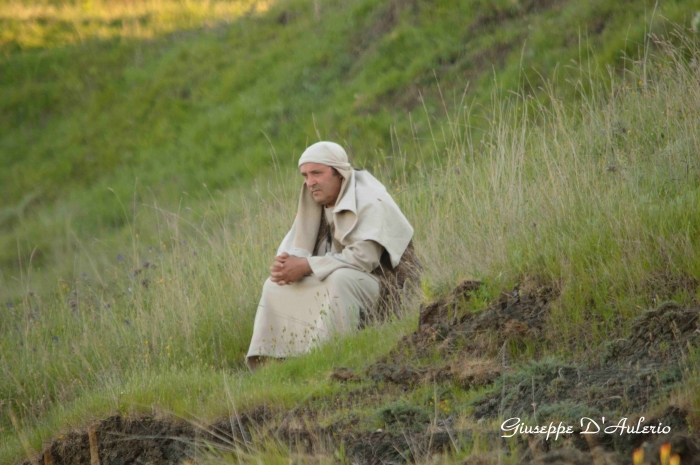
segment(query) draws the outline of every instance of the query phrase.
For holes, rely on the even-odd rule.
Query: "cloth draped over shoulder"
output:
[[[310,162],[320,163],[335,168],[343,178],[338,201],[333,209],[333,239],[343,247],[357,241],[369,240],[379,243],[387,252],[392,267],[397,267],[412,238],[414,230],[385,188],[376,178],[366,171],[353,169],[348,162],[346,153],[339,145],[329,142],[319,142],[309,147],[300,158],[299,165]],[[278,255],[284,252],[297,257],[308,257],[313,254],[323,215],[322,206],[316,203],[306,186],[302,186],[297,215],[293,224],[278,250]]]
[[[360,314],[362,325],[369,316],[376,320],[381,320],[388,316],[394,308],[394,304],[400,305],[408,293],[416,289],[411,287],[419,284],[422,265],[416,254],[411,240],[405,250],[398,265],[392,266],[389,255],[385,250],[381,256],[379,264],[371,273],[379,282],[379,291],[377,301],[372,310],[372,314]],[[316,251],[321,249],[323,243],[327,241],[327,237],[331,237],[334,249],[342,252],[345,247],[334,238],[334,224],[327,221],[326,215],[322,215],[317,240]],[[315,251],[314,255],[319,255]]]

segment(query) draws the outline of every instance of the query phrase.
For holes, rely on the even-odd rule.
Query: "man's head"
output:
[[[320,163],[308,162],[300,165],[300,171],[305,180],[305,184],[311,193],[314,200],[319,204],[328,207],[335,206],[341,189],[343,178],[335,168]]]
[[[323,141],[309,146],[300,157],[298,166],[305,179],[305,185],[309,190],[314,201],[318,204],[330,207],[335,206],[342,187],[343,180],[351,178],[352,168],[348,161],[346,151],[339,145],[333,142]]]

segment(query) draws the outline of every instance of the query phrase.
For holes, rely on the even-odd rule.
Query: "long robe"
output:
[[[343,334],[358,328],[361,309],[365,309],[374,305],[379,295],[379,284],[377,279],[370,275],[351,268],[341,268],[331,273],[323,282],[312,276],[308,276],[288,286],[280,286],[268,279],[265,283],[255,320],[253,336],[247,357],[262,356],[284,358],[305,353],[336,334]]]
[[[268,278],[265,282],[255,319],[253,335],[247,357],[260,356],[283,358],[304,353],[336,334],[344,334],[359,327],[361,313],[370,311],[376,304],[380,291],[379,279],[368,272],[378,265],[383,249],[375,243],[363,241],[354,245],[354,253],[339,254],[333,243],[320,240],[310,263],[315,262],[314,273],[292,284],[280,286]],[[332,220],[331,214],[323,209],[327,220]]]

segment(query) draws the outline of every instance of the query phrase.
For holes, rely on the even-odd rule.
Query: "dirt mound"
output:
[[[442,353],[452,353],[456,345],[461,353],[472,355],[479,353],[483,355],[485,350],[492,353],[500,348],[506,340],[516,340],[526,338],[540,338],[549,313],[550,304],[559,294],[552,285],[540,284],[533,280],[526,280],[507,293],[502,294],[499,298],[482,311],[476,314],[460,312],[459,304],[468,301],[481,284],[472,280],[463,282],[446,298],[438,300],[422,309],[419,321],[419,331],[408,337],[405,341],[420,350],[423,345],[429,346],[437,341],[446,340]]]
[[[685,309],[675,302],[665,302],[654,309],[645,312],[632,323],[632,329],[628,338],[615,341],[609,346],[605,359],[606,363],[625,363],[630,364],[640,362],[650,365],[654,362],[664,364],[670,361],[675,361],[687,350],[688,346],[697,342],[700,335],[698,328],[698,318],[700,314],[699,309]]]
[[[674,303],[664,303],[657,308],[646,312],[632,322],[630,336],[610,343],[601,351],[600,361],[584,365],[577,365],[554,359],[539,360],[536,353],[532,361],[522,366],[510,367],[505,344],[516,344],[527,341],[533,346],[542,347],[546,342],[545,332],[551,304],[558,296],[556,287],[530,279],[525,281],[475,315],[459,309],[481,285],[475,281],[463,281],[449,295],[421,308],[419,330],[404,338],[391,353],[370,367],[366,373],[371,379],[408,386],[427,380],[450,381],[465,388],[494,384],[474,406],[475,418],[518,417],[528,416],[540,419],[578,420],[582,416],[611,416],[622,411],[643,411],[683,378],[683,367],[679,364],[690,347],[698,343],[700,336],[698,325],[699,309],[685,309]],[[436,369],[415,366],[416,359],[436,353],[452,362]]]
[[[577,364],[555,359],[540,359],[537,352],[529,363],[511,366],[506,345],[526,343],[539,348],[546,344],[546,330],[551,304],[559,297],[555,286],[526,280],[475,315],[461,310],[481,284],[474,281],[464,281],[452,293],[421,308],[419,330],[404,338],[393,351],[368,368],[367,375],[375,381],[393,383],[406,388],[427,381],[448,382],[466,389],[482,386],[489,386],[473,404],[474,418],[533,418],[541,423],[555,420],[577,425],[581,417],[619,418],[633,412],[645,412],[683,379],[685,355],[700,341],[699,309],[688,309],[674,303],[665,303],[643,314],[632,322],[629,337],[609,343],[604,348],[592,348],[589,355],[594,361],[587,364]],[[576,451],[555,451],[538,459],[538,463],[591,463],[595,454],[581,441]],[[605,460],[615,464],[614,454],[609,456],[611,449],[629,452],[643,442],[639,435],[604,443],[605,449],[595,453],[607,454]],[[686,412],[675,413],[653,420],[664,425],[673,424],[673,431],[687,431]],[[415,361],[423,357],[434,359],[436,353],[450,362],[438,368],[425,367]]]
[[[361,380],[360,376],[356,375],[352,370],[346,367],[336,367],[333,372],[329,375],[329,379],[336,381],[343,382],[348,382],[359,381]]]
[[[443,452],[450,447],[450,433],[443,429],[426,434],[415,431],[409,433],[353,431],[337,435],[334,427],[319,427],[307,415],[314,414],[307,409],[274,413],[263,407],[207,426],[198,427],[191,423],[147,416],[129,419],[119,416],[111,417],[88,429],[96,434],[96,448],[101,465],[147,464],[152,465],[183,463],[211,450],[253,450],[256,446],[253,437],[268,437],[283,444],[292,450],[310,457],[328,454],[329,447],[333,449],[335,444],[343,443],[346,456],[354,463],[372,464],[403,463],[410,460],[416,453]],[[44,453],[24,462],[23,465],[44,465],[46,452],[50,455],[51,464],[80,465],[91,463],[90,431],[74,431],[56,440]],[[421,417],[422,412],[407,407],[403,411],[399,408],[384,413],[405,427],[413,423],[428,423],[430,419]]]
[[[482,284],[480,281],[464,280],[447,296],[439,299],[421,308],[419,319],[419,327],[423,328],[426,325],[432,325],[440,323],[455,324],[457,321],[456,307],[461,303],[471,298],[471,293],[479,289]]]
[[[377,363],[370,366],[366,373],[368,377],[372,379],[376,382],[389,382],[403,386],[408,387],[419,382],[425,377],[428,372],[426,369],[414,368],[407,366],[402,366],[386,363]]]
[[[460,377],[463,370],[456,366],[462,362],[452,362],[437,369],[422,370],[411,366],[414,360],[423,357],[427,357],[436,352],[446,359],[455,358],[459,360],[489,360],[492,372],[504,361],[494,362],[498,355],[506,357],[502,349],[506,341],[518,342],[526,340],[543,342],[543,332],[549,313],[551,303],[559,295],[553,285],[540,284],[534,280],[526,280],[509,292],[503,294],[485,309],[477,314],[464,311],[462,307],[469,301],[482,284],[477,281],[463,281],[448,295],[421,308],[418,331],[403,338],[396,348],[368,369],[366,374],[374,380],[396,383],[414,383],[422,379],[446,380]],[[496,378],[489,375],[491,382]],[[470,384],[463,379],[459,382]]]
[[[101,463],[111,465],[124,465],[138,463],[147,463],[155,465],[178,463],[191,456],[193,441],[196,435],[194,427],[185,423],[174,423],[169,420],[163,420],[148,416],[137,419],[127,419],[120,416],[112,416],[91,428]],[[86,432],[72,432],[54,442],[47,451],[54,464],[84,464],[91,463],[90,433]],[[25,461],[24,465],[44,464],[44,455],[33,461]]]
[[[623,411],[638,412],[649,408],[653,402],[666,394],[670,388],[683,380],[684,372],[683,359],[689,347],[696,345],[700,339],[698,325],[699,309],[685,309],[674,303],[667,303],[644,313],[633,322],[629,337],[615,341],[606,347],[600,362],[587,365],[574,365],[558,360],[534,361],[522,367],[516,372],[505,373],[497,380],[491,393],[475,406],[475,416],[493,418],[501,415],[507,417],[537,416],[541,419],[562,419],[571,421],[584,416],[612,416]]]

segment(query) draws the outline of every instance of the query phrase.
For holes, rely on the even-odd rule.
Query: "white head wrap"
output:
[[[311,162],[330,166],[338,170],[345,179],[349,178],[349,174],[352,169],[345,151],[340,145],[332,142],[323,141],[314,144],[308,147],[301,156],[299,160],[298,166]]]

